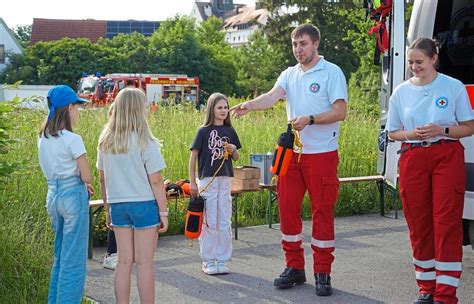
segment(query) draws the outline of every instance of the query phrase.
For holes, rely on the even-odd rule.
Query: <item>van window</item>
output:
[[[439,41],[441,46],[439,55],[440,57],[440,72],[451,76],[460,80],[465,84],[474,84],[474,5],[472,0],[443,0],[438,2],[433,37]]]

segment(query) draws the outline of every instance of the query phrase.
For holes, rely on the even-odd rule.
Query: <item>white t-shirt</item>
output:
[[[322,57],[314,67],[306,71],[301,70],[300,63],[283,71],[276,82],[275,86],[280,86],[285,90],[287,102],[286,106],[288,121],[302,115],[308,116],[318,114],[332,110],[332,105],[336,100],[341,99],[347,102],[348,98],[346,80],[342,70],[336,65],[327,61]],[[339,123],[335,122],[330,124],[321,124],[307,125],[300,133],[303,146],[302,153],[311,154],[333,151],[338,149]]]
[[[86,153],[85,147],[81,136],[72,132],[66,130],[62,130],[59,137],[48,136],[48,138],[41,136],[38,140],[39,160],[41,169],[48,180],[63,179],[79,175],[76,160],[77,158]]]
[[[386,128],[389,132],[393,131],[402,130],[410,131],[430,123],[443,126],[456,126],[460,122],[474,120],[474,112],[470,105],[469,98],[465,87],[462,82],[456,79],[438,72],[438,75],[432,83],[424,86],[417,86],[413,84],[408,80],[399,85],[394,91],[390,98],[387,124]],[[448,137],[440,135],[427,140],[433,142]],[[420,142],[420,140],[411,140],[408,142]]]
[[[166,166],[160,150],[160,145],[156,142],[150,139],[146,149],[141,151],[137,141],[136,135],[132,134],[129,144],[129,149],[127,153],[119,154],[113,154],[108,152],[98,151],[97,168],[104,171],[107,199],[107,203],[133,202],[156,200],[148,179],[148,175],[163,170]]]

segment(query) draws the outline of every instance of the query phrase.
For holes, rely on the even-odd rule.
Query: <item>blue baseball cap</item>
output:
[[[49,108],[48,121],[54,117],[55,109],[57,109],[75,103],[79,102],[80,103],[85,103],[89,101],[79,97],[73,89],[66,85],[59,85],[54,87],[48,91],[47,98],[49,102]]]

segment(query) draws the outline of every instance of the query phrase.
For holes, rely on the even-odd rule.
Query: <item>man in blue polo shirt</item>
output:
[[[267,109],[286,96],[286,107],[288,120],[292,122],[295,129],[300,131],[301,139],[303,145],[300,160],[299,153],[295,153],[286,175],[279,178],[277,188],[280,213],[280,227],[282,235],[282,245],[285,255],[286,268],[280,276],[273,282],[277,288],[289,288],[306,281],[304,266],[304,251],[302,247],[302,227],[301,212],[304,195],[308,190],[310,198],[312,211],[312,233],[311,246],[313,253],[313,267],[316,284],[316,295],[321,296],[328,296],[332,294],[330,278],[331,266],[334,259],[333,253],[335,249],[334,224],[333,210],[338,196],[339,183],[337,175],[339,122],[345,119],[346,114],[347,92],[346,80],[340,68],[324,59],[318,52],[320,33],[318,28],[310,24],[302,24],[293,30],[291,37],[294,55],[298,64],[283,71],[272,90],[252,100],[236,105],[231,109],[237,118],[251,111]]]

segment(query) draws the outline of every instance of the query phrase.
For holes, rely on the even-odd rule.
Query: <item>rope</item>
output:
[[[220,171],[223,166],[225,162],[229,157],[229,152],[227,151],[227,147],[228,143],[225,142],[224,145],[224,153],[222,161],[215,173],[214,173],[212,178],[206,186],[200,191],[199,190],[198,196],[201,196],[202,193],[206,191],[215,179],[219,171]],[[189,247],[193,247],[193,239],[189,239],[188,244]]]
[[[298,156],[298,162],[300,162],[300,157],[301,159],[303,145],[301,141],[300,132],[296,130],[295,130],[294,126],[294,122],[291,122],[292,127],[292,131],[295,137],[293,145],[297,147],[295,150],[297,150],[299,155]]]
[[[214,174],[212,178],[206,186],[200,191],[198,195],[200,196],[201,194],[207,190],[214,180],[215,180],[216,176],[222,167],[229,156],[229,152],[227,150],[227,143],[224,143],[224,153],[222,161],[220,165]]]

